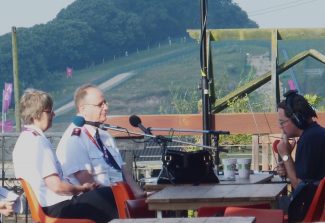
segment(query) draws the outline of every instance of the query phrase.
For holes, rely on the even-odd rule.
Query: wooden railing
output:
[[[212,130],[221,130],[230,131],[231,134],[252,134],[252,168],[255,170],[264,170],[273,169],[275,164],[274,155],[272,152],[272,143],[281,132],[278,126],[276,113],[262,113],[240,114],[224,114],[220,113],[212,116],[213,123]],[[142,124],[146,127],[182,129],[202,130],[202,115],[190,114],[192,115],[141,115]],[[12,151],[19,133],[0,133],[2,176],[5,178],[14,176],[12,166]],[[133,160],[132,151],[142,149],[145,145],[134,143],[129,138],[140,136],[129,136],[125,133],[110,131],[110,133],[116,137],[119,149],[126,151],[126,161],[131,172],[132,168],[132,164]],[[129,116],[108,116],[108,124],[121,126],[126,128],[130,131],[141,132],[138,128],[132,127],[129,123]],[[46,133],[55,148],[62,135],[62,132],[51,132]],[[325,127],[325,113],[319,113],[317,122]],[[169,132],[161,131],[163,132],[152,132],[156,135],[165,135]],[[178,133],[185,135],[198,135],[198,133]],[[175,135],[179,134],[175,131]]]
[[[228,131],[232,134],[280,134],[281,131],[278,125],[277,113],[220,113],[212,115],[212,130],[224,130]],[[185,129],[202,130],[202,116],[199,114],[180,114],[176,115],[138,115],[141,119],[142,123],[145,127],[166,128]],[[127,128],[130,131],[140,132],[139,129],[134,127],[129,124],[129,116],[109,116],[106,124],[117,125]],[[317,122],[325,127],[325,112],[319,112]],[[113,136],[123,137],[127,136],[125,133],[110,131]],[[164,135],[169,134],[165,132],[154,132],[155,134]],[[184,135],[188,135],[191,133],[179,133]],[[192,133],[192,134],[196,135],[199,133]]]
[[[252,169],[257,170],[273,170],[276,164],[277,154],[273,154],[272,145],[274,140],[280,137],[281,131],[278,125],[277,113],[245,113],[239,114],[220,113],[212,115],[212,130],[221,130],[230,131],[230,134],[252,134]],[[179,115],[143,115],[140,116],[142,123],[145,127],[166,128],[183,129],[202,130],[202,116],[198,114],[181,114]],[[129,124],[129,116],[109,116],[107,123],[109,124],[122,126],[131,131],[140,132],[140,129],[134,127]],[[325,126],[325,112],[319,112],[317,121],[320,125]],[[122,137],[127,137],[125,133],[110,131],[114,136],[124,138]],[[175,132],[176,135],[198,135],[198,133],[179,133]],[[152,132],[157,135],[165,135],[169,132]]]

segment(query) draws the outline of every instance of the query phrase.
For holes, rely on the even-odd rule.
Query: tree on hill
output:
[[[157,43],[170,37],[181,37],[186,36],[186,28],[199,28],[200,20],[200,11],[199,1],[177,0],[93,0],[77,0],[65,9],[61,10],[55,19],[43,25],[37,25],[31,28],[17,28],[18,37],[20,78],[23,87],[32,87],[49,86],[50,80],[59,78],[55,73],[64,71],[67,66],[81,69],[93,64],[101,63],[103,59],[110,60],[116,55],[120,55],[127,50],[131,52]],[[256,23],[248,19],[247,14],[230,0],[219,0],[209,2],[209,15],[208,28],[232,28],[257,27]],[[0,37],[0,77],[2,81],[11,81],[12,77],[11,35],[7,34]]]

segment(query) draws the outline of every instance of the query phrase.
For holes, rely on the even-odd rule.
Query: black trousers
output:
[[[113,219],[118,218],[118,214],[114,196],[112,192],[110,187],[102,187],[82,194],[78,196],[74,196],[71,200],[67,200],[56,204],[51,206],[43,207],[44,212],[48,215],[52,217],[65,218],[86,219],[90,219],[98,223],[107,222]]]

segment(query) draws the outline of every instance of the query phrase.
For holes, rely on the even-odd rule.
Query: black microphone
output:
[[[122,128],[122,127],[110,125],[108,124],[106,124],[99,122],[86,121],[82,116],[75,116],[72,121],[77,127],[81,127],[85,125],[86,124],[94,126],[103,130],[106,130],[112,128]]]
[[[228,131],[222,131],[218,130],[220,131],[211,130],[207,130],[207,133],[210,134],[220,135],[221,134],[229,135],[231,133]]]
[[[141,123],[141,119],[137,116],[136,115],[132,115],[131,117],[130,115],[129,122],[133,127],[137,127],[141,129],[145,134],[152,135],[151,131],[143,126]]]

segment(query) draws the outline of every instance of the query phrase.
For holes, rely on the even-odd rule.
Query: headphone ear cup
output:
[[[297,91],[291,91],[291,90],[284,94],[284,95],[286,98],[285,102],[287,107],[288,115],[290,115],[290,118],[291,120],[297,128],[301,129],[305,129],[308,125],[307,121],[304,115],[298,112],[295,112],[293,108],[293,102],[294,98],[297,94]]]
[[[292,113],[291,118],[292,121],[296,126],[297,127],[300,129],[305,129],[307,127],[307,123],[306,119],[302,114],[298,113]]]

